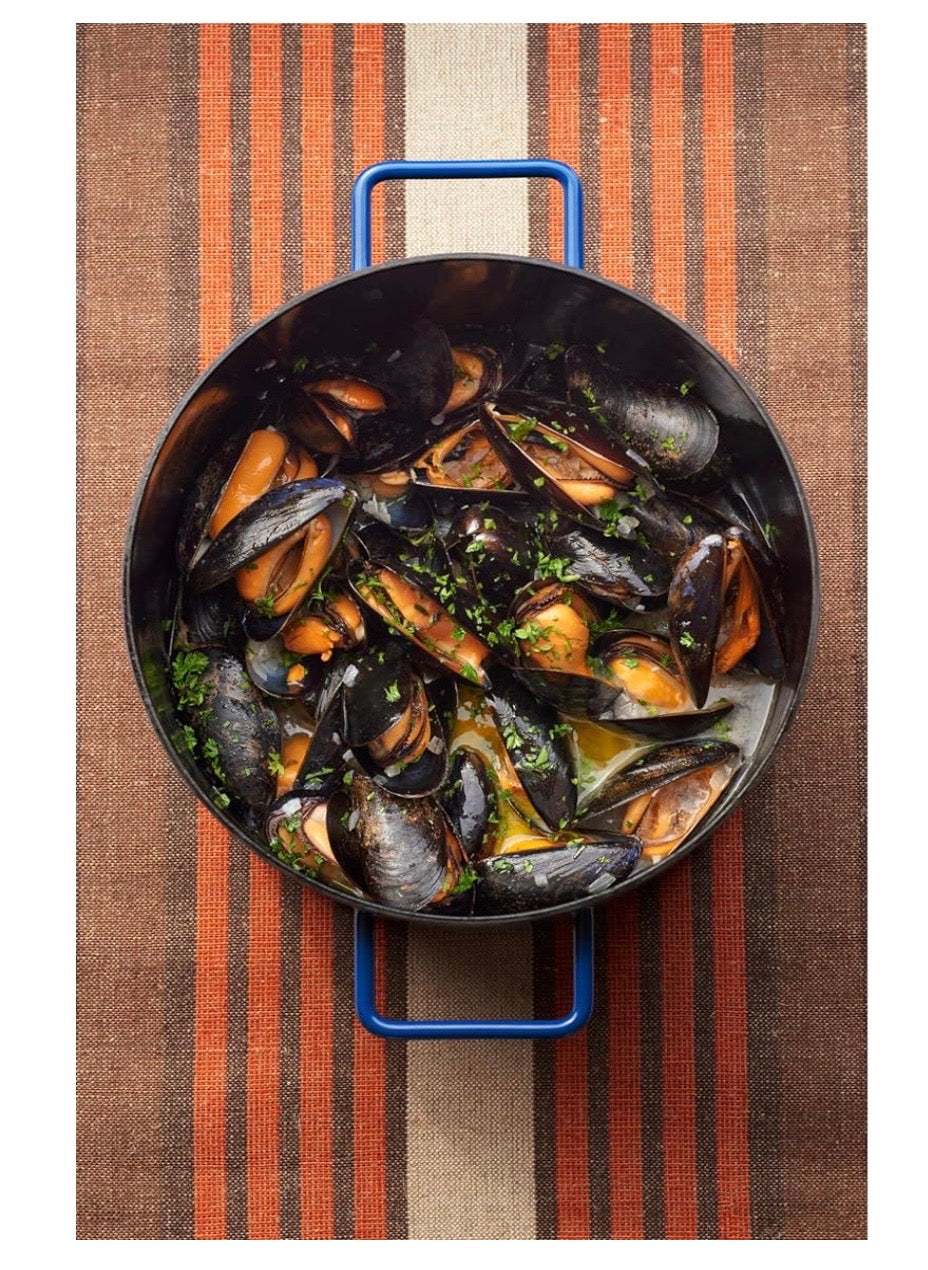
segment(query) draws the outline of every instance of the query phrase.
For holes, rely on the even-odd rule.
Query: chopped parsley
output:
[[[681,647],[688,649],[692,648],[696,646],[696,641],[692,634],[687,631],[682,631],[678,637],[678,641]]]
[[[696,379],[687,379],[679,386],[679,394],[684,397],[695,387],[697,382]]]

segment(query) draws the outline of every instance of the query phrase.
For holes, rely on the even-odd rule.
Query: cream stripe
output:
[[[410,1238],[534,1238],[533,1053],[530,1042],[416,1042],[408,1047],[407,1096],[408,1233]],[[527,154],[527,47],[525,25],[410,24],[406,28],[406,156],[417,159],[523,157]],[[525,927],[476,934],[411,928],[408,958],[408,1008],[410,1017],[510,1016],[530,1013],[532,1005],[532,944]],[[528,252],[528,194],[526,182],[456,182],[409,182],[406,193],[407,255],[465,251]]]
[[[406,28],[406,153],[407,159],[506,158],[527,157],[527,32],[524,24],[409,24]],[[528,254],[528,205],[526,181],[410,182],[407,187],[407,255],[486,251]]]

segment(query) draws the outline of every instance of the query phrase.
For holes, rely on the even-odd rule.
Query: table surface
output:
[[[79,536],[78,1235],[82,1238],[864,1238],[865,1228],[864,711],[865,29],[839,25],[363,25],[84,25],[79,28]],[[811,502],[822,554],[823,610],[819,655],[800,710],[771,770],[715,838],[659,881],[600,911],[595,1016],[587,1030],[561,1042],[384,1043],[361,1030],[351,1015],[351,915],[253,857],[196,804],[158,747],[134,689],[118,620],[121,557],[129,505],[152,443],[197,370],[276,304],[348,269],[348,202],[353,173],[379,158],[508,157],[543,154],[574,164],[586,185],[588,267],[654,298],[707,336],[759,392],[790,447]],[[475,936],[389,926],[381,935],[384,994],[392,1013],[551,1011],[567,992],[568,929],[554,923]],[[460,249],[557,256],[558,214],[545,186],[535,184],[393,187],[375,209],[375,259]]]

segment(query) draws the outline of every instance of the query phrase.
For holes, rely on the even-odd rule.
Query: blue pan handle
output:
[[[376,1008],[374,926],[371,915],[357,910],[355,917],[355,1009],[362,1024],[375,1035],[399,1040],[496,1038],[517,1039],[557,1039],[586,1026],[593,1007],[593,920],[590,911],[580,910],[574,916],[573,1004],[569,1013],[556,1019],[422,1020],[400,1020],[383,1017]],[[377,184],[390,179],[551,178],[561,183],[564,196],[564,261],[568,266],[583,268],[583,210],[582,187],[577,173],[569,165],[549,159],[521,159],[513,160],[421,161],[382,162],[366,168],[356,177],[353,188],[351,221],[352,243],[351,263],[353,271],[371,266],[371,193]]]
[[[514,159],[508,160],[423,161],[389,161],[370,166],[356,176],[353,188],[351,218],[352,249],[351,266],[354,271],[371,266],[371,194],[374,186],[386,180],[401,179],[525,178],[539,177],[557,180],[562,187],[564,196],[564,264],[581,269],[584,263],[582,186],[575,170],[565,163],[548,159]]]
[[[567,1036],[588,1024],[593,1006],[593,918],[590,910],[578,910],[574,916],[573,949],[573,1001],[569,1014],[553,1019],[451,1019],[401,1020],[384,1017],[377,1010],[375,992],[374,920],[367,912],[355,911],[355,1008],[360,1021],[370,1032],[382,1037],[401,1040],[498,1038],[513,1039],[555,1039]]]

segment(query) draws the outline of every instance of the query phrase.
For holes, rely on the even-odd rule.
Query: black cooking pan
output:
[[[575,171],[550,159],[453,163],[383,163],[361,173],[355,184],[352,211],[354,273],[288,302],[236,340],[192,386],[160,437],[143,474],[130,518],[124,561],[124,617],[129,653],[142,699],[161,742],[190,787],[231,832],[273,864],[285,869],[263,844],[212,803],[208,784],[188,753],[176,750],[170,738],[179,726],[170,687],[165,640],[176,602],[175,546],[181,514],[194,483],[227,431],[245,421],[246,385],[259,364],[309,346],[323,354],[362,348],[384,331],[427,316],[441,326],[508,326],[518,338],[537,345],[620,342],[630,375],[643,382],[698,382],[700,396],[718,415],[735,459],[735,470],[759,521],[775,527],[785,609],[786,667],[758,743],[699,830],[667,859],[606,892],[544,910],[543,918],[569,912],[575,915],[574,1008],[557,1020],[390,1020],[378,1015],[374,1004],[373,915],[397,918],[397,912],[367,899],[348,898],[300,874],[301,881],[356,909],[356,1007],[364,1025],[377,1034],[408,1039],[443,1036],[561,1037],[585,1024],[592,1008],[592,907],[666,871],[708,837],[737,806],[771,760],[798,703],[813,654],[819,611],[818,563],[810,512],[792,460],[766,411],[741,378],[698,334],[645,298],[582,270],[582,191]],[[565,193],[565,265],[500,255],[424,257],[370,268],[370,190],[385,179],[488,177],[553,177]],[[441,916],[404,913],[403,920],[469,927],[539,919],[538,913],[503,916]]]

